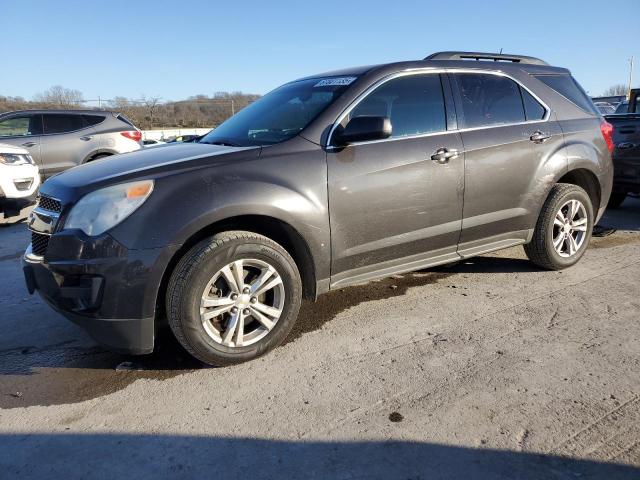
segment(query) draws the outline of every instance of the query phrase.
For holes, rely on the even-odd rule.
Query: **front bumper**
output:
[[[22,263],[27,288],[31,294],[36,291],[50,306],[70,320],[84,328],[96,341],[115,351],[133,354],[145,354],[153,351],[156,325],[155,318],[157,296],[164,271],[175,249],[171,248],[140,250],[128,250],[107,234],[93,239],[75,231],[63,232],[51,236],[46,255],[42,257],[34,256],[30,245],[23,258]]]

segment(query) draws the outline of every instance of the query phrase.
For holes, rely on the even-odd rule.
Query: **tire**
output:
[[[86,163],[92,162],[92,161],[111,156],[111,154],[105,153],[101,154],[99,154],[89,159]]]
[[[538,219],[531,242],[523,246],[529,259],[535,264],[545,269],[552,270],[560,270],[574,265],[581,258],[589,243],[593,228],[594,216],[591,200],[585,190],[575,185],[569,184],[555,184],[544,204]],[[569,211],[570,205],[578,205],[572,201],[577,201],[581,207],[575,217],[575,230],[569,225],[565,227],[559,227],[555,220],[557,214],[569,217]],[[586,222],[582,232],[582,225],[576,226],[586,217]],[[571,235],[577,243],[572,243],[566,235]],[[554,247],[554,240],[558,241],[558,239],[562,240],[560,244]],[[563,241],[561,237],[565,236]]]
[[[607,206],[607,208],[609,208],[614,209],[619,208],[626,198],[628,193],[624,192],[615,192],[615,191],[611,193]]]
[[[166,307],[169,325],[180,344],[193,356],[204,363],[213,366],[226,366],[251,360],[260,356],[281,344],[291,330],[297,318],[302,298],[302,287],[300,275],[295,262],[285,249],[267,237],[247,231],[228,231],[203,240],[188,251],[177,264],[168,283],[166,301]],[[263,274],[266,278],[262,287],[268,286],[279,278],[282,282],[261,294],[257,287],[254,304],[254,289]],[[225,309],[233,303],[233,307],[212,318],[206,318],[208,314],[213,315],[219,309]],[[242,287],[238,287],[237,271],[242,271]],[[267,316],[267,311],[271,314],[280,310],[279,316]],[[270,267],[275,273],[266,274]],[[242,264],[240,270],[234,267]]]

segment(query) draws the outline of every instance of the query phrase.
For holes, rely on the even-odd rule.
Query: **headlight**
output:
[[[144,203],[151,193],[154,185],[152,180],[143,181],[121,184],[94,191],[83,197],[72,209],[65,224],[65,229],[79,229],[91,236],[99,235],[120,223]]]
[[[0,153],[0,163],[8,165],[15,165],[34,164],[33,158],[29,155],[23,154],[12,154]]]

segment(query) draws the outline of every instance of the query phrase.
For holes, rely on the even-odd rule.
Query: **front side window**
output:
[[[28,115],[26,116],[18,116],[9,118],[4,120],[0,120],[0,137],[26,136],[35,135],[39,135],[41,131],[38,120],[40,115]]]
[[[403,137],[438,132],[446,130],[446,112],[440,75],[436,74],[412,75],[399,77],[388,81],[372,92],[353,109],[346,120],[342,122],[344,127],[349,119],[361,116],[374,116],[389,117],[392,127],[392,138]]]
[[[44,134],[56,134],[72,132],[84,128],[82,117],[79,115],[53,114],[43,114],[44,130]]]
[[[277,144],[296,136],[345,91],[358,78],[351,76],[337,77],[318,78],[293,82],[283,86],[262,97],[227,120],[200,140],[200,143],[225,144],[241,146]]]
[[[504,125],[525,122],[525,113],[519,85],[511,79],[497,75],[468,73],[454,74],[457,81],[465,126],[469,128]]]

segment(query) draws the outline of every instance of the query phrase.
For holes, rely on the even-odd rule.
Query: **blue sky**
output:
[[[3,39],[0,43],[0,94],[30,97],[56,84],[82,91],[87,98],[158,96],[167,100],[228,90],[262,93],[297,77],[343,67],[421,58],[434,51],[447,50],[499,51],[539,56],[550,63],[569,68],[590,94],[599,94],[612,84],[628,82],[628,58],[635,55],[637,65],[634,85],[640,85],[640,0],[587,0],[401,1],[312,1],[140,1],[34,1],[0,0],[0,22]]]

